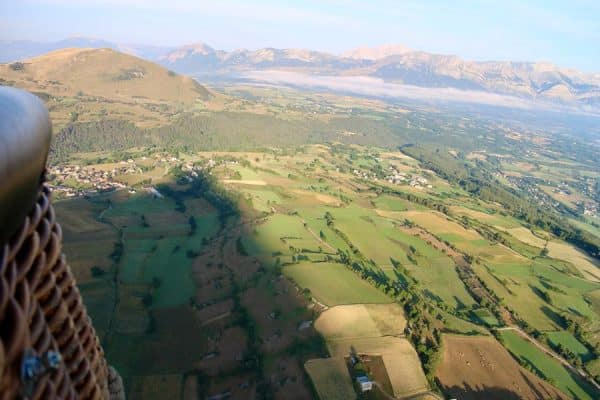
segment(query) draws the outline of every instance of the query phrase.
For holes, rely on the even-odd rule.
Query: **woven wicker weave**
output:
[[[100,343],[84,306],[71,271],[61,251],[62,231],[55,219],[54,211],[50,203],[48,188],[42,184],[37,203],[20,228],[0,250],[0,400],[28,397],[34,399],[109,399],[109,372]],[[25,351],[31,351],[37,355],[46,354],[49,350],[58,352],[63,359],[57,367],[36,378],[27,397],[24,388],[24,383],[21,377],[21,367]]]

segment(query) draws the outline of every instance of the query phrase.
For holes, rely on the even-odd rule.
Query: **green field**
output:
[[[476,321],[480,321],[479,322],[484,324],[489,327],[494,327],[499,325],[497,318],[486,309],[478,309],[478,310],[471,311]]]
[[[377,197],[375,201],[374,200],[375,207],[383,210],[390,211],[405,211],[409,209],[409,208],[413,209],[414,205],[407,201],[400,198],[387,195]]]
[[[290,255],[295,252],[289,247],[297,249],[307,249],[314,252],[318,252],[320,244],[304,227],[300,219],[296,216],[278,214],[268,218],[265,222],[255,225],[251,233],[244,236],[242,240],[245,251],[250,255],[263,256],[269,256],[276,252],[285,255]]]
[[[265,153],[227,153],[241,163],[216,166],[211,173],[236,200],[241,211],[238,218],[222,219],[214,206],[201,196],[171,194],[157,199],[143,193],[131,195],[121,192],[88,200],[78,199],[81,215],[73,215],[64,210],[69,226],[65,231],[90,312],[97,321],[100,333],[109,337],[106,347],[111,360],[129,375],[160,372],[145,365],[147,350],[152,354],[164,345],[179,352],[179,343],[170,342],[173,332],[164,313],[175,313],[174,325],[191,315],[207,315],[201,325],[193,316],[187,329],[201,340],[201,348],[178,363],[171,359],[173,370],[182,373],[210,351],[213,339],[245,344],[244,337],[255,337],[255,348],[274,362],[276,354],[305,351],[296,347],[299,322],[313,318],[303,304],[311,299],[326,306],[397,303],[409,322],[411,341],[436,343],[435,331],[487,336],[490,329],[505,324],[496,317],[500,308],[547,335],[551,343],[569,349],[584,362],[592,360],[595,354],[566,331],[563,315],[582,325],[592,345],[597,342],[600,283],[587,279],[573,262],[540,255],[546,233],[529,229],[492,202],[482,201],[436,177],[426,176],[437,188],[425,191],[406,187],[374,186],[338,169],[373,168],[376,160],[370,155],[344,157],[364,151],[356,146],[335,155],[329,146],[309,146],[298,152],[276,156]],[[555,361],[507,331],[506,347],[537,373],[569,394],[580,396],[590,390]],[[309,373],[318,389],[333,391],[338,382],[326,362]],[[468,257],[471,270],[496,299],[478,304],[471,293],[483,289],[459,274]],[[281,285],[281,272],[304,290],[299,292]],[[240,329],[239,323],[249,324],[248,336],[235,336],[230,329]],[[416,347],[418,354],[428,361],[434,348]],[[91,277],[91,267],[100,266],[106,275]],[[411,173],[425,175],[414,160],[410,164]],[[158,187],[185,190],[186,182]],[[425,362],[423,369],[433,378],[434,366]],[[123,247],[116,263],[113,253],[118,242]],[[111,285],[114,272],[118,272],[118,292]],[[233,370],[239,366],[234,359],[223,364]],[[78,237],[96,240],[98,245],[92,247]],[[577,254],[561,242],[563,254]],[[200,160],[218,156],[202,153]],[[194,162],[196,156],[188,153],[185,159]],[[228,340],[223,329],[235,337]]]
[[[500,337],[503,343],[508,349],[524,366],[543,378],[548,380],[565,393],[577,398],[593,400],[595,391],[593,387],[551,357],[547,355],[516,333],[511,331],[500,331]]]
[[[590,374],[600,376],[600,220],[598,215],[600,134],[597,114],[573,112],[559,113],[510,107],[510,112],[492,107],[424,104],[388,98],[218,79],[208,89],[176,69],[182,60],[173,60],[173,72],[148,61],[108,49],[63,49],[19,63],[0,64],[0,83],[31,91],[45,102],[55,130],[46,176],[53,191],[57,218],[62,226],[64,250],[108,359],[124,377],[128,398],[257,398],[274,399],[321,397],[352,399],[355,394],[343,359],[333,362],[326,343],[316,329],[324,308],[346,304],[347,312],[331,319],[329,329],[344,329],[341,358],[347,355],[357,332],[380,332],[380,337],[365,337],[358,349],[386,355],[378,365],[382,386],[388,376],[399,399],[410,395],[397,388],[411,383],[410,373],[423,390],[436,380],[436,361],[445,350],[441,337],[450,332],[466,334],[460,342],[470,349],[474,335],[490,335],[490,329],[515,325],[576,355]],[[500,330],[506,346],[522,363],[575,399],[600,398],[575,375],[513,332]],[[503,398],[521,398],[523,381],[508,379],[496,388],[494,379],[510,359],[504,365],[475,352],[469,362],[457,352],[451,356],[473,377],[488,369],[489,382],[468,382],[472,389],[508,390]],[[385,60],[364,63],[347,59],[348,73],[372,74]],[[560,84],[546,92],[552,97],[568,94]],[[547,71],[532,71],[532,82],[542,82]],[[340,67],[327,62],[315,74]],[[500,347],[491,337],[480,348]],[[285,69],[305,71],[302,61]],[[396,173],[407,174],[408,180],[389,179]],[[575,93],[575,100],[598,100]],[[258,58],[280,55],[268,50]],[[563,78],[570,90],[577,86]],[[470,380],[456,377],[459,385]]]
[[[569,350],[582,360],[584,363],[591,360],[593,357],[589,350],[570,333],[566,331],[560,331],[556,332],[546,332],[549,342],[556,346],[560,345]]]
[[[168,198],[154,199],[149,196],[138,195],[123,201],[113,201],[110,209],[105,212],[104,219],[122,230],[123,254],[119,264],[119,278],[126,284],[142,284],[153,285],[152,307],[169,307],[188,303],[195,290],[191,274],[192,257],[188,256],[189,251],[197,253],[202,250],[202,241],[209,238],[219,230],[218,215],[214,213],[194,216],[196,227],[194,233],[190,235],[190,227],[187,216],[174,211],[175,204]],[[146,225],[141,224],[141,215],[145,217]]]
[[[389,298],[342,265],[330,263],[301,263],[296,265],[292,265],[284,267],[284,273],[296,282],[300,287],[310,289],[310,294],[323,303],[329,306],[348,304],[373,303],[388,303],[392,300]]]

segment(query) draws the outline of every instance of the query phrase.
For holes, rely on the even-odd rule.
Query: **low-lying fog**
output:
[[[407,99],[413,99],[428,102],[457,102],[535,110],[554,111],[600,115],[600,110],[576,104],[558,104],[540,100],[533,100],[504,95],[471,90],[463,90],[451,88],[430,88],[386,82],[378,78],[363,76],[336,76],[310,75],[294,72],[277,70],[247,71],[236,78],[260,84],[269,84],[317,90],[324,90],[340,92],[372,97]]]

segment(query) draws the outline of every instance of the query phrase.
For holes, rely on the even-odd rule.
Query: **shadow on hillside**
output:
[[[244,202],[219,187],[213,179],[200,177],[190,182],[173,181],[157,187],[160,196],[142,193],[130,196],[122,192],[56,203],[60,214],[76,214],[84,204],[92,209],[81,218],[64,218],[66,257],[76,260],[73,269],[80,282],[82,295],[101,338],[109,363],[115,366],[124,379],[129,398],[204,398],[208,396],[223,395],[241,398],[271,398],[278,390],[294,393],[303,398],[313,397],[311,386],[302,366],[306,360],[328,355],[323,339],[312,327],[300,329],[301,323],[316,318],[315,311],[309,308],[306,296],[281,275],[281,266],[269,258],[249,255],[239,245],[241,237],[251,237],[254,224],[264,216],[250,210]],[[181,274],[192,280],[193,294],[183,294],[188,284]],[[94,241],[100,233],[106,244]],[[98,262],[105,262],[109,267],[98,267]],[[197,204],[205,204],[209,211],[201,209]],[[82,218],[90,228],[81,227]],[[268,248],[260,253],[271,254]]]
[[[448,398],[454,398],[464,400],[521,400],[521,397],[516,393],[503,388],[483,386],[479,387],[473,387],[466,383],[463,383],[463,386],[459,387],[460,386],[443,387],[444,392]]]
[[[566,329],[565,322],[560,314],[559,314],[548,307],[544,305],[540,309],[543,313],[559,327]]]
[[[562,399],[567,400],[569,397],[552,388],[543,387],[530,380],[525,374],[521,373],[521,375],[527,384],[527,388],[519,388],[524,392],[513,391],[503,387],[491,386],[471,386],[465,381],[462,386],[441,387],[448,398],[453,398],[463,400],[521,400],[525,399],[529,400],[546,399]]]

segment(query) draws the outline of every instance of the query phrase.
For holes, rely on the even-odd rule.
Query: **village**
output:
[[[425,188],[432,189],[433,187],[426,178],[422,177],[422,176],[398,171],[394,166],[389,166],[389,172],[382,179],[390,184],[399,185],[408,185],[416,189],[421,189]],[[366,171],[355,169],[352,172],[354,176],[358,177],[360,179],[378,181],[379,179],[376,173],[371,171]],[[339,172],[339,167],[337,171]]]
[[[49,185],[53,193],[60,197],[70,198],[127,188],[125,184],[114,180],[115,175],[119,175],[141,173],[141,170],[137,169],[134,164],[127,164],[119,168],[115,168],[108,171],[96,169],[95,167],[87,166],[82,167],[78,165],[63,165],[50,167],[48,171]]]
[[[119,190],[127,190],[131,194],[135,194],[139,190],[145,190],[156,196],[155,190],[152,185],[152,179],[166,175],[174,168],[179,168],[186,174],[182,177],[190,182],[202,171],[206,171],[211,174],[210,170],[219,165],[238,165],[238,160],[212,159],[183,160],[170,154],[156,153],[149,157],[143,156],[137,159],[129,158],[113,163],[89,165],[67,164],[55,165],[48,168],[48,185],[57,198],[70,198],[88,196]]]
[[[419,189],[423,187],[427,187],[428,189],[432,189],[433,185],[429,184],[427,179],[421,176],[408,174],[398,171],[395,167],[391,166],[389,169],[390,173],[384,179],[389,183],[399,185],[403,184],[407,184],[415,188]]]

